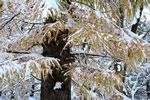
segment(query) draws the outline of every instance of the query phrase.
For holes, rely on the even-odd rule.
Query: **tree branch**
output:
[[[10,53],[23,54],[29,54],[33,52],[23,51],[13,51],[9,50],[5,52]]]
[[[27,51],[29,50],[35,46],[40,45],[39,43],[36,43],[31,46],[32,47],[27,48],[27,50],[25,51],[18,51],[10,50],[6,50],[7,53],[11,53],[22,54],[30,54],[35,52],[33,52]]]
[[[44,23],[40,23],[32,22],[23,21],[23,22],[28,24],[32,24],[37,25],[35,24],[44,25]]]
[[[87,56],[100,57],[108,57],[110,56],[96,54],[86,53],[70,53],[73,55],[82,55]]]
[[[3,23],[5,24],[1,26],[0,29],[1,30],[10,22],[17,16],[21,13],[18,13],[16,14],[12,17],[5,23]]]
[[[29,34],[30,32],[33,28],[35,24],[32,24],[32,25],[29,31],[28,32]]]
[[[39,81],[42,81],[40,80],[42,79],[38,78],[32,74],[31,75],[32,77]]]

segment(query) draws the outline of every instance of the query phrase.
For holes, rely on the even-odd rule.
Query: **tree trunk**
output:
[[[52,75],[48,74],[46,79],[42,77],[41,88],[41,100],[71,100],[71,76],[64,76],[64,73],[68,71],[69,69],[69,68],[64,66],[64,65],[74,62],[74,60],[71,54],[70,53],[70,48],[68,47],[64,50],[62,54],[61,53],[67,41],[68,40],[64,39],[68,37],[68,30],[64,30],[64,32],[59,32],[58,36],[56,41],[53,40],[48,44],[47,40],[43,45],[43,56],[53,57],[56,58],[60,59],[60,62],[59,62],[62,68],[62,70],[58,70],[55,68],[52,69]],[[61,88],[59,89],[54,89],[56,82],[62,82]]]
[[[150,80],[147,80],[146,85],[146,90],[148,99],[150,99]]]
[[[140,17],[138,18],[136,23],[132,25],[131,31],[135,33],[136,33],[140,20],[142,14],[143,8],[143,6],[141,6],[140,9]]]
[[[119,8],[120,16],[120,25],[119,25],[122,29],[124,26],[124,11],[122,7],[122,5],[120,5],[120,10]]]

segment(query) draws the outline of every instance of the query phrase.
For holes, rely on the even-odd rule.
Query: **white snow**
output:
[[[117,67],[117,71],[120,72],[121,70],[121,65],[118,65]]]
[[[56,82],[55,86],[54,86],[53,90],[59,89],[63,88],[62,87],[63,82]]]
[[[146,15],[147,21],[150,21],[150,8],[144,8],[142,14],[143,16],[141,17],[143,18],[144,15],[145,17]]]
[[[101,11],[97,10],[95,12],[98,17],[100,18],[101,16],[100,12]]]
[[[0,52],[0,63],[4,63],[9,57],[9,59],[14,57],[13,56],[13,55],[9,53]]]
[[[59,10],[58,5],[58,4],[57,0],[42,0],[45,2],[46,6],[46,7],[43,12],[43,17],[46,17],[49,11],[48,9],[51,8],[53,8],[57,10],[58,11]]]
[[[139,18],[140,16],[140,9],[137,9],[136,16],[136,18]]]
[[[137,20],[137,18],[133,18],[132,24],[136,24]]]
[[[29,97],[28,100],[37,100],[33,97]]]

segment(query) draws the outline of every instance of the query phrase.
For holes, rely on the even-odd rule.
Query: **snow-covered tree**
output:
[[[40,100],[71,100],[71,87],[74,92],[72,94],[72,99],[102,99],[120,99],[127,98],[126,95],[130,90],[126,88],[125,83],[124,85],[126,71],[130,71],[132,69],[138,69],[138,63],[149,59],[150,56],[149,51],[149,44],[133,33],[138,29],[132,30],[134,26],[133,24],[138,23],[138,18],[140,18],[141,8],[150,2],[146,0],[59,0],[52,0],[48,1],[40,0],[0,0],[0,34],[1,32],[0,49],[4,56],[1,57],[0,82],[1,92],[4,93],[4,90],[9,89],[12,96],[7,98],[13,98],[18,99],[25,97],[29,97],[24,95],[15,97],[13,95],[20,95],[19,92],[16,92],[18,88],[27,88],[27,84],[31,84],[31,94],[33,95],[35,85],[37,80],[41,83],[41,90]],[[28,94],[28,89],[23,92],[22,94]],[[16,91],[13,87],[17,87]],[[7,88],[11,86],[11,89]]]

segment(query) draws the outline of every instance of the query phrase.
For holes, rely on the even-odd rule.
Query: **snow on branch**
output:
[[[2,82],[0,86],[1,87],[2,87],[9,84],[11,85],[12,84],[16,81],[24,82],[31,79],[31,76],[38,77],[40,78],[43,71],[48,73],[51,74],[52,74],[52,69],[50,68],[55,67],[59,67],[56,69],[61,70],[61,68],[59,64],[58,59],[47,57],[42,57],[41,55],[33,54],[27,54],[25,55],[17,57],[14,61],[14,59],[10,60],[7,62],[3,64],[1,64],[0,69],[1,67],[0,72],[0,80],[2,80]]]
[[[120,27],[109,19],[104,17],[104,16],[97,17],[97,16],[96,12],[92,11],[88,13],[88,21],[82,22],[82,24],[77,24],[77,25],[72,27],[73,30],[77,30],[74,33],[69,36],[67,45],[71,44],[74,48],[78,45],[81,46],[82,46],[85,41],[92,51],[97,52],[105,52],[110,56],[113,58],[117,58],[122,60],[123,62],[127,64],[127,66],[131,66],[136,67],[138,61],[143,61],[147,59],[150,59],[149,56],[148,57],[150,51],[149,48],[150,45],[146,42],[141,39],[141,38],[134,34],[130,31],[126,29],[124,29]],[[87,50],[86,52],[88,53],[89,51]],[[78,20],[82,20],[82,16],[81,19]],[[81,15],[76,15],[79,16]]]

